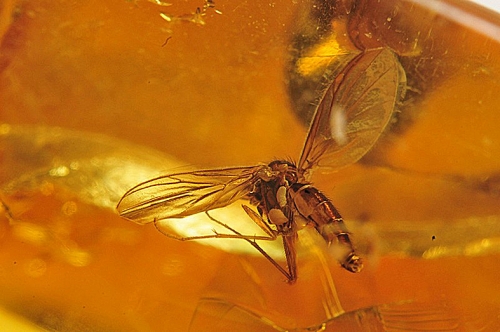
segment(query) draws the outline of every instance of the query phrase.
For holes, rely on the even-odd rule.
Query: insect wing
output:
[[[258,171],[266,166],[262,166],[227,168],[223,169],[203,170],[170,174],[146,181],[132,188],[124,194],[117,206],[118,211],[120,215],[135,222],[142,224],[169,218],[179,218],[221,207],[228,205],[245,196],[253,189],[253,185],[258,176]]]
[[[393,114],[396,103],[403,97],[406,85],[406,75],[395,54],[386,48],[365,51],[354,58],[343,70],[327,90],[316,110],[306,140],[298,165],[299,169],[305,171],[316,165],[321,167],[338,168],[348,165],[357,161],[367,153],[376,142],[390,121]]]

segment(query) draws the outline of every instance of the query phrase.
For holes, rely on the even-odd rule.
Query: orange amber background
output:
[[[43,182],[40,188],[2,194],[14,220],[6,212],[0,227],[0,305],[5,311],[5,325],[11,312],[43,327],[59,330],[90,330],[185,331],[189,328],[208,330],[238,329],[273,330],[272,326],[256,316],[225,316],[227,306],[205,305],[201,298],[214,298],[241,305],[285,328],[300,328],[319,324],[340,313],[322,279],[331,274],[342,306],[347,311],[403,301],[418,301],[432,308],[443,303],[461,330],[496,329],[500,307],[498,251],[500,206],[497,180],[500,168],[499,91],[500,43],[450,18],[412,3],[364,1],[358,6],[365,11],[355,21],[357,47],[389,46],[399,55],[408,77],[408,95],[401,108],[401,122],[367,158],[384,169],[357,164],[332,174],[315,174],[315,184],[331,197],[353,230],[360,229],[357,244],[368,258],[366,270],[357,275],[348,274],[332,262],[326,274],[313,257],[299,256],[299,281],[290,287],[263,257],[224,252],[198,243],[182,243],[163,237],[152,225],[141,227],[119,218],[113,210],[81,201],[78,192]],[[285,82],[290,39],[310,5],[302,1],[219,1],[202,16],[204,24],[193,22],[193,14],[203,2],[184,1],[164,7],[147,1],[4,1],[0,6],[0,113],[2,136],[18,125],[58,127],[119,138],[171,155],[186,165],[217,167],[254,164],[282,156],[297,159],[307,130],[291,110]],[[31,151],[14,151],[23,158],[13,159],[14,146],[2,141],[1,180],[3,185],[19,176],[25,164],[33,163]],[[498,29],[500,19],[461,2],[439,2],[486,20]],[[424,247],[435,248],[438,255],[427,252],[427,260],[411,253],[413,232],[425,233]],[[361,330],[356,317],[347,315],[343,330]],[[370,229],[382,240],[363,243]],[[160,11],[176,18],[170,23],[160,17]],[[463,226],[462,219],[471,220],[473,233]],[[207,322],[200,318],[200,310],[209,308]],[[334,319],[326,328],[336,328]],[[337,37],[346,42],[346,34]],[[366,227],[353,225],[362,221]]]

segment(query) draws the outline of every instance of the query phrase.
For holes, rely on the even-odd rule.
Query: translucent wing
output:
[[[365,51],[356,56],[343,70],[327,90],[320,103],[313,118],[298,165],[300,170],[305,171],[314,166],[337,168],[348,165],[357,161],[369,151],[376,142],[390,121],[393,114],[396,103],[403,97],[406,85],[406,75],[395,54],[386,48]]]
[[[155,178],[142,183],[132,188],[124,194],[117,206],[118,211],[120,215],[135,222],[142,224],[169,218],[179,218],[221,207],[228,205],[245,196],[253,189],[253,185],[258,176],[257,172],[266,166],[261,165],[250,167],[240,167],[176,173]]]

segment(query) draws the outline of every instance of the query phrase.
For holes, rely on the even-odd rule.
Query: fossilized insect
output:
[[[295,247],[299,230],[307,225],[315,228],[328,244],[336,242],[345,250],[338,260],[342,267],[351,272],[359,272],[363,265],[351,242],[348,231],[340,214],[328,198],[306,180],[310,170],[316,166],[334,168],[339,168],[356,162],[372,148],[390,121],[396,104],[402,96],[406,80],[404,72],[394,53],[386,48],[367,50],[359,54],[348,64],[330,85],[319,103],[309,129],[298,164],[282,160],[276,160],[266,165],[201,170],[169,174],[143,182],[132,188],[124,194],[117,206],[120,215],[137,223],[144,224],[171,218],[180,218],[224,207],[241,199],[249,201],[243,208],[246,213],[264,232],[266,236],[244,235],[226,224],[213,218],[211,219],[228,230],[229,234],[214,233],[200,236],[184,237],[162,231],[165,235],[182,240],[217,238],[245,239],[270,261],[292,284],[297,278],[296,252]],[[260,240],[273,240],[282,236],[287,265],[286,269],[268,255],[255,241]],[[256,211],[249,206],[256,206]]]

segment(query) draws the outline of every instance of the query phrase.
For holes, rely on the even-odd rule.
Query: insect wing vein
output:
[[[339,75],[326,91],[315,112],[298,165],[300,170],[305,171],[314,166],[333,168],[339,168],[356,162],[371,149],[391,120],[396,103],[403,97],[406,84],[406,76],[395,54],[386,48],[365,51],[354,58]]]
[[[135,222],[142,224],[169,218],[179,218],[210,210],[228,205],[245,196],[253,189],[253,185],[258,176],[258,171],[265,166],[258,166],[203,170],[171,174],[146,181],[130,189],[122,198],[118,204],[117,209],[120,215]]]

